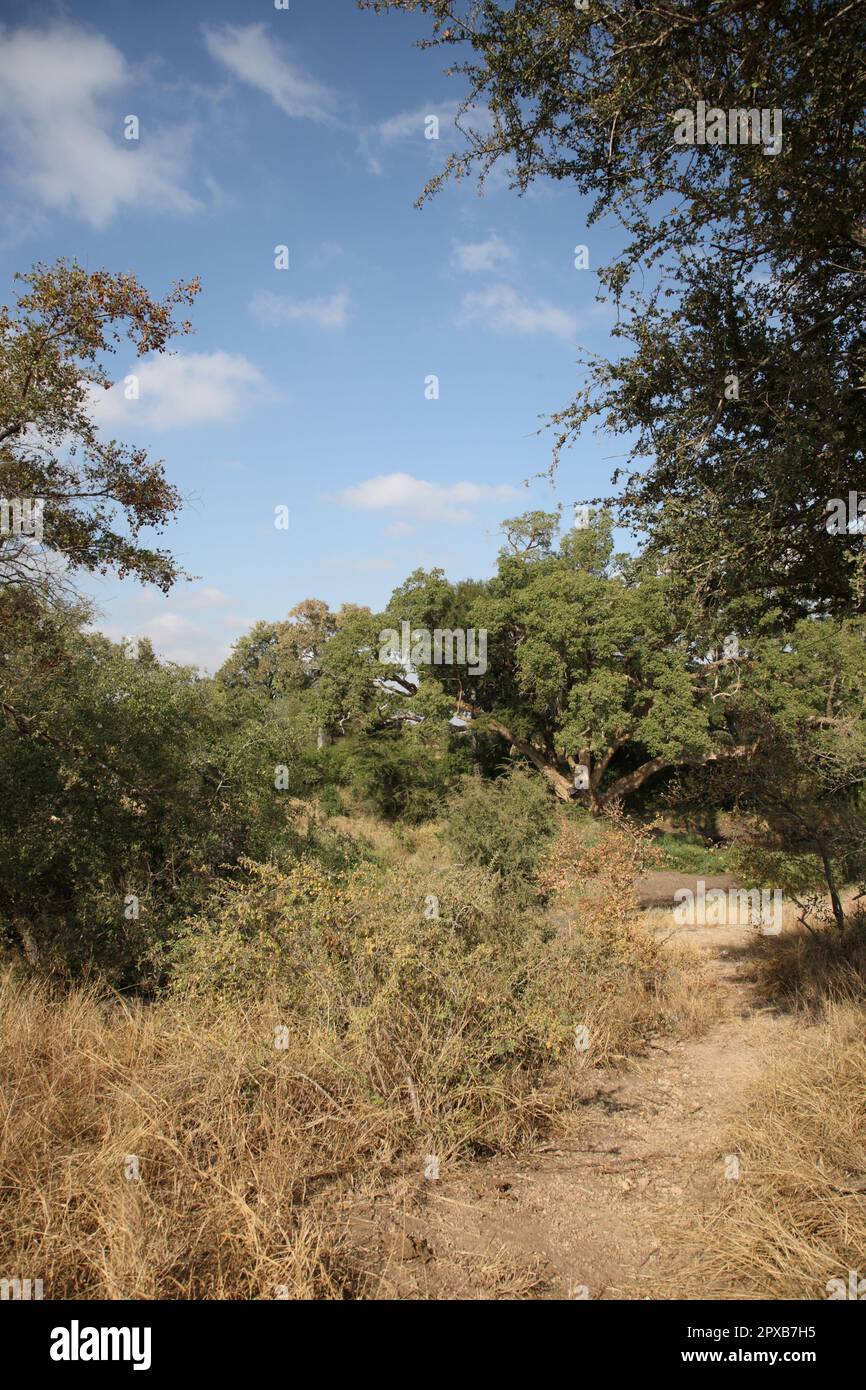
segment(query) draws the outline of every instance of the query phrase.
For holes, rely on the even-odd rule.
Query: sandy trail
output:
[[[396,1208],[370,1213],[379,1232],[379,1269],[384,1297],[659,1299],[672,1296],[689,1255],[687,1235],[704,1205],[717,1199],[726,1183],[725,1122],[744,1086],[758,1069],[767,1043],[784,1023],[756,997],[743,956],[755,933],[751,927],[670,928],[665,934],[671,942],[683,939],[699,951],[722,996],[722,1017],[703,1038],[687,1041],[660,1039],[649,1042],[648,1055],[623,1069],[593,1072],[585,1101],[563,1139],[518,1159],[489,1160],[442,1182],[408,1182]]]

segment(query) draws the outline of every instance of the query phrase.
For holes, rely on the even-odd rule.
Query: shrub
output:
[[[551,797],[541,777],[520,767],[510,767],[498,778],[491,780],[474,777],[466,777],[448,801],[447,824],[443,832],[457,857],[467,863],[474,863],[490,869],[513,888],[530,881],[554,827],[554,815]]]
[[[435,752],[411,733],[390,730],[364,737],[351,739],[333,749],[331,762],[336,765],[337,772],[369,809],[390,820],[401,818],[413,823],[419,823],[434,816],[440,811],[445,793],[445,765]]]
[[[539,913],[520,913],[498,875],[479,867],[454,867],[440,856],[394,869],[367,863],[337,874],[310,857],[288,868],[245,862],[240,878],[218,882],[206,907],[186,922],[171,946],[172,991],[151,1005],[99,1000],[91,990],[53,994],[43,985],[0,980],[0,1259],[10,1271],[38,1268],[48,1297],[159,1298],[269,1298],[280,1283],[295,1297],[349,1298],[381,1296],[381,1268],[358,1234],[357,1205],[422,1175],[426,1155],[438,1156],[444,1174],[459,1158],[517,1149],[554,1128],[595,1085],[594,1068],[623,1057],[681,1007],[684,982],[644,933],[622,934],[616,917],[555,933]],[[123,1177],[128,1155],[140,1160],[140,1182]],[[588,1031],[589,1049],[576,1049],[578,1027]]]

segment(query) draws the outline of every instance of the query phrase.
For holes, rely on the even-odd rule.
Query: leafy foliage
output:
[[[553,833],[552,798],[539,779],[520,767],[511,767],[494,780],[468,776],[448,800],[447,826],[442,833],[449,841],[455,854],[463,861],[484,866],[499,876],[514,890],[530,880],[543,853],[546,839]]]
[[[165,352],[172,336],[190,332],[189,321],[176,322],[173,310],[193,301],[199,289],[198,280],[176,285],[162,301],[152,298],[133,275],[88,270],[61,259],[52,266],[39,265],[19,279],[26,285],[14,309],[0,307],[0,496],[44,500],[44,547],[61,555],[68,570],[131,573],[166,590],[181,572],[168,554],[142,545],[137,539],[143,528],[159,528],[180,508],[180,494],[166,481],[161,464],[150,460],[144,451],[103,438],[92,417],[92,394],[111,385],[104,359],[126,335],[140,355]],[[0,583],[33,589],[43,588],[48,572],[40,551],[16,537],[0,537]]]
[[[863,482],[866,226],[864,180],[866,11],[844,0],[715,0],[676,6],[663,0],[579,6],[568,0],[361,0],[366,9],[418,13],[431,21],[421,47],[443,47],[464,88],[460,124],[467,141],[425,190],[506,162],[513,186],[524,192],[536,179],[565,180],[592,200],[590,224],[617,219],[622,230],[613,261],[600,272],[601,292],[617,300],[616,336],[629,346],[616,362],[586,358],[586,386],[554,420],[559,449],[590,421],[626,438],[629,461],[621,501],[624,519],[648,535],[685,594],[696,592],[708,613],[727,607],[730,627],[745,628],[754,611],[783,610],[788,622],[818,601],[824,611],[862,611],[866,603],[866,551],[862,534],[828,535],[825,524],[829,499],[846,497]],[[699,100],[726,113],[780,113],[781,147],[768,154],[761,141],[684,145],[675,140],[676,127]]]

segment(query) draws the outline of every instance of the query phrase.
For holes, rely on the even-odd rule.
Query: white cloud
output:
[[[362,153],[371,171],[381,175],[383,168],[380,153],[383,148],[391,147],[401,141],[412,139],[420,140],[432,156],[444,160],[443,141],[461,141],[463,137],[456,127],[460,104],[456,101],[445,103],[430,102],[396,114],[362,131],[359,142]],[[488,110],[482,107],[464,113],[459,119],[463,132],[487,133],[493,126]],[[432,115],[439,121],[438,139],[427,135],[427,122]]]
[[[458,270],[466,272],[499,272],[515,260],[515,252],[504,240],[494,233],[485,242],[471,243],[454,243],[452,263]]]
[[[259,370],[243,356],[218,351],[210,354],[177,354],[147,358],[131,367],[128,374],[138,379],[139,399],[126,400],[126,377],[106,392],[97,386],[91,389],[91,414],[98,426],[104,429],[141,423],[154,428],[163,429],[229,421],[237,416],[248,403],[262,395],[266,383]]]
[[[193,611],[207,611],[227,607],[233,602],[232,598],[216,587],[210,586],[202,586],[201,588],[190,591],[187,596],[187,607]]]
[[[290,58],[284,46],[270,37],[264,25],[260,23],[241,27],[227,25],[219,29],[205,27],[205,44],[211,56],[242,81],[264,93],[289,117],[324,122],[333,121],[337,102],[336,94],[301,70]]]
[[[397,512],[420,519],[462,523],[471,519],[473,506],[483,502],[509,500],[519,495],[518,489],[510,485],[491,485],[460,482],[447,485],[435,484],[401,472],[372,477],[337,494],[337,499],[353,509],[370,512],[383,511]]]
[[[167,605],[181,613],[211,611],[228,608],[236,601],[232,597],[216,587],[205,585],[198,586],[188,582],[176,585],[169,598],[153,586],[143,585],[134,595],[131,601],[131,608],[142,614],[151,614],[163,611]]]
[[[430,116],[436,116],[441,126],[452,124],[458,107],[453,103],[443,107],[431,104],[396,114],[377,124],[373,129],[373,134],[385,145],[413,137],[417,139],[425,138],[426,124]]]
[[[500,284],[485,290],[466,293],[456,320],[460,327],[478,324],[496,332],[515,332],[527,334],[545,333],[571,340],[577,331],[577,320],[574,315],[548,302],[540,300],[532,301],[521,297],[511,286]]]
[[[121,52],[102,36],[66,24],[45,28],[0,29],[0,145],[12,183],[41,208],[78,217],[96,228],[104,227],[123,207],[143,206],[152,211],[191,213],[201,205],[190,191],[191,132],[188,128],[146,129],[139,143],[123,139],[124,89],[131,83],[130,71]]]
[[[221,642],[206,628],[175,612],[167,611],[148,620],[135,635],[149,637],[158,655],[164,659],[182,664],[192,664],[210,672],[215,671],[227,658],[230,652],[230,643]]]
[[[254,621],[231,611],[237,600],[216,587],[205,585],[179,584],[168,596],[152,586],[142,586],[130,598],[124,626],[117,620],[111,624],[97,623],[96,627],[115,642],[133,638],[148,638],[161,659],[185,665],[192,664],[210,672],[217,670],[230,653],[230,641],[251,627]]]
[[[279,326],[294,322],[309,322],[320,328],[332,330],[342,330],[347,326],[350,315],[351,301],[349,295],[344,289],[329,296],[305,300],[294,300],[270,291],[259,291],[254,294],[249,305],[250,312],[264,326]]]
[[[374,126],[371,131],[383,144],[392,144],[400,140],[413,137],[426,140],[426,124],[429,117],[436,116],[439,122],[439,138],[442,139],[443,127],[449,127],[449,134],[459,118],[463,130],[486,134],[492,127],[490,115],[486,108],[480,107],[466,112],[459,117],[459,102],[453,101],[445,103],[431,102],[408,111],[397,113]],[[429,143],[436,145],[435,139],[429,139]]]

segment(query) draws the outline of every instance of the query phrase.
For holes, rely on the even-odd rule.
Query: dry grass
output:
[[[757,941],[752,953],[757,992],[789,1013],[788,1023],[767,1060],[764,1072],[737,1119],[730,1150],[741,1154],[741,1180],[729,1185],[728,1200],[710,1216],[699,1240],[706,1253],[699,1262],[701,1290],[715,1297],[828,1298],[835,1287],[827,1282],[839,1278],[847,1288],[851,1269],[866,1277],[866,942],[862,927],[841,937],[833,928],[814,936],[798,928],[771,942]]]
[[[388,1296],[375,1244],[355,1218],[361,1205],[407,1181],[419,1185],[427,1154],[439,1157],[442,1175],[480,1156],[523,1149],[551,1133],[592,1083],[593,1070],[640,1051],[649,1033],[700,1028],[706,1008],[695,963],[663,956],[649,932],[597,908],[564,932],[550,929],[541,912],[515,915],[490,877],[433,861],[432,846],[420,842],[411,871],[367,866],[341,882],[302,864],[290,874],[250,865],[249,881],[224,888],[210,912],[191,924],[177,963],[179,992],[152,1005],[108,1001],[82,989],[60,993],[7,972],[0,993],[0,1277],[42,1278],[47,1298],[271,1299],[281,1288],[292,1298],[347,1299]],[[493,1297],[531,1297],[542,1272],[497,1258],[470,1278]],[[592,1046],[584,1053],[573,1045],[576,1025],[587,1026]],[[437,894],[440,916],[428,921],[421,908],[428,893]],[[138,1159],[140,1179],[124,1175],[131,1155]],[[274,1047],[276,1026],[285,1026],[285,1050]]]
[[[824,1022],[810,1026],[791,1021],[768,1059],[763,1075],[740,1111],[731,1139],[731,1150],[740,1156],[740,1181],[726,1183],[726,1199],[709,1215],[697,1235],[693,1285],[685,1290],[686,1296],[723,1299],[764,1298],[779,1300],[828,1298],[828,1281],[841,1277],[847,1285],[849,1269],[866,1277],[866,1043],[862,1008],[851,1002],[830,1005]]]
[[[439,1091],[420,1065],[423,1049],[442,1040],[424,1036],[407,1059],[408,1074],[371,1090],[366,1069],[387,1064],[387,1047],[358,1061],[324,1033],[290,1037],[287,1051],[274,1050],[274,1011],[265,1006],[210,1011],[200,1003],[108,1006],[83,990],[53,997],[46,987],[4,978],[0,996],[0,1275],[43,1279],[47,1298],[270,1298],[283,1285],[291,1298],[350,1299],[382,1296],[374,1259],[352,1233],[352,1205],[409,1173],[419,1177],[426,1152],[442,1154],[443,1171],[472,1151],[471,1117],[479,1153],[518,1147],[550,1129],[593,1063],[587,1056],[550,1057],[534,1074],[504,1070],[499,1088],[486,1074],[467,1072],[461,1085],[444,1069]],[[642,1024],[657,1026],[661,1001],[652,995],[632,995],[632,1017],[620,991],[602,992],[592,1022],[594,1045],[621,1055]],[[520,1297],[526,1271],[496,1269],[487,1282],[491,1297]],[[140,1180],[124,1176],[131,1155],[138,1157]],[[445,1147],[457,1132],[466,1141],[450,1156]]]
[[[758,987],[762,996],[775,1005],[813,1017],[821,1017],[828,1004],[850,1001],[866,1004],[866,928],[862,925],[849,929],[842,937],[833,926],[811,935],[795,923],[790,923],[791,929],[771,943],[764,941],[757,944],[753,953],[753,966]]]
[[[46,1298],[271,1298],[279,1285],[287,1285],[293,1297],[344,1298],[364,1293],[365,1272],[347,1245],[345,1227],[325,1212],[322,1199],[350,1171],[361,1181],[374,1178],[387,1160],[388,1117],[350,1090],[336,1067],[293,1048],[277,1054],[264,1017],[242,1011],[213,1017],[168,1006],[106,1008],[91,994],[75,991],[58,1000],[37,984],[17,985],[7,976],[0,992],[2,1027],[2,1128],[0,1132],[0,1269],[8,1276],[43,1278]],[[124,1176],[130,1155],[139,1159],[140,1181]]]

